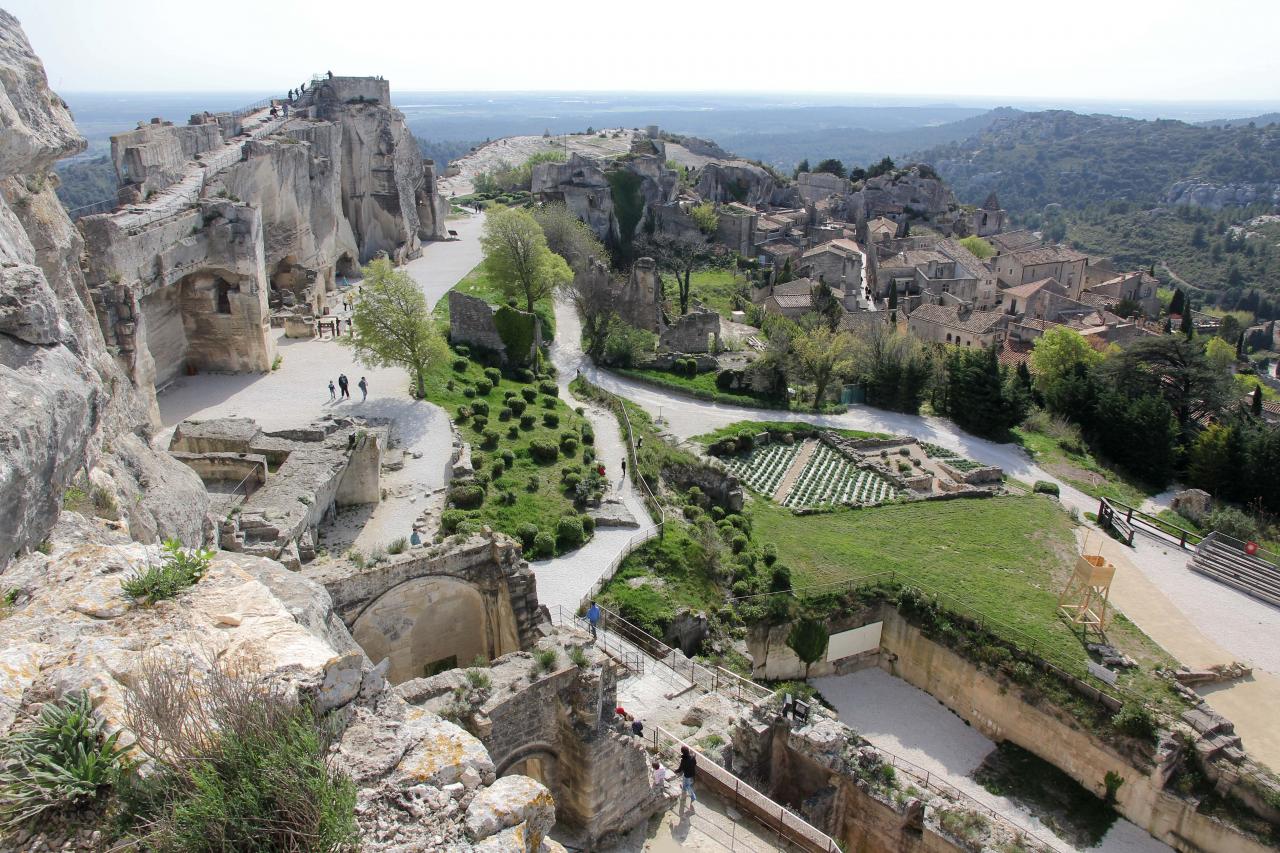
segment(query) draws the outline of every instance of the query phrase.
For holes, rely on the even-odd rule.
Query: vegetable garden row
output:
[[[873,504],[892,499],[898,492],[890,482],[868,470],[859,469],[841,454],[825,444],[820,444],[782,502],[784,506],[794,508],[851,503]]]

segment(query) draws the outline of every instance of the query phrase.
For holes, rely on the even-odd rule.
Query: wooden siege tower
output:
[[[1075,571],[1058,598],[1058,611],[1074,627],[1081,627],[1086,633],[1091,630],[1101,635],[1105,633],[1111,618],[1108,605],[1109,590],[1116,568],[1099,555],[1082,555],[1078,558]]]

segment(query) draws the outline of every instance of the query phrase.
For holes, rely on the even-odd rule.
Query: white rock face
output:
[[[56,520],[64,488],[78,472],[112,463],[115,438],[134,435],[130,467],[149,470],[170,484],[158,495],[148,494],[145,483],[122,483],[110,498],[127,525],[136,514],[140,533],[164,523],[164,533],[196,542],[201,536],[208,499],[198,478],[165,455],[152,452],[145,444],[145,417],[132,390],[107,351],[96,325],[80,268],[82,242],[55,195],[49,169],[57,159],[81,151],[85,145],[61,99],[48,88],[44,72],[14,17],[0,10],[0,268],[0,450],[0,569],[19,551],[42,541]]]
[[[534,852],[538,850],[543,838],[555,823],[554,801],[550,793],[543,785],[527,776],[505,776],[476,795],[467,810],[466,827],[474,838],[485,838],[506,830],[518,830],[510,835],[510,842],[515,845],[509,849]]]

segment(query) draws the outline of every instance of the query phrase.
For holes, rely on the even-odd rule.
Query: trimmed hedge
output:
[[[1033,492],[1051,495],[1057,497],[1060,493],[1060,489],[1057,483],[1041,480],[1037,480],[1033,486]]]
[[[529,549],[533,544],[535,539],[539,533],[538,527],[534,524],[530,522],[524,522],[517,527],[516,534],[525,549]]]
[[[557,428],[559,425],[559,415],[554,412],[547,412],[543,414],[543,424],[549,428]]]
[[[550,532],[540,532],[536,534],[533,542],[535,553],[540,557],[549,557],[553,555],[555,550],[555,538]]]
[[[520,429],[529,430],[533,429],[536,423],[536,417],[531,414],[525,414],[520,417]]]
[[[557,522],[557,540],[562,547],[573,548],[581,546],[585,540],[585,533],[581,519],[576,516],[564,516]]]
[[[477,483],[464,483],[451,487],[448,496],[450,501],[459,509],[472,509],[480,507],[484,503],[485,489]]]

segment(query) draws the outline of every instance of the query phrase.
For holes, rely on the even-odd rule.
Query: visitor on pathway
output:
[[[641,437],[637,438],[636,444],[636,448],[637,452],[643,445],[643,441],[644,439],[642,435]]]
[[[663,788],[668,780],[673,777],[671,771],[661,764],[659,760],[654,760],[652,764],[652,776],[653,786],[659,788]]]
[[[413,529],[410,539],[410,544],[415,547],[421,545],[422,541],[421,537],[417,529]]]
[[[341,392],[341,397],[344,399],[350,399],[349,386],[349,381],[345,374],[340,374],[338,381],[339,388]]]
[[[631,732],[633,736],[639,737],[643,736],[643,722],[637,718],[633,718],[631,722]]]
[[[621,472],[620,485],[625,482],[626,478],[626,474],[627,464],[625,457],[621,460]]]
[[[362,393],[362,402],[367,401],[367,394],[368,386],[366,378],[362,376],[358,384],[358,386]]]
[[[593,640],[597,638],[597,628],[601,615],[601,611],[594,599],[590,604],[587,614],[590,630]],[[623,713],[619,706],[618,713]]]
[[[335,386],[333,380],[329,380],[328,387],[330,394],[330,401],[332,402],[336,400],[336,393]]]
[[[687,746],[681,746],[681,758],[677,770],[682,777],[682,785],[681,800],[683,801],[687,793],[692,804],[696,800],[696,793],[694,789],[694,779],[696,775],[696,759]]]

